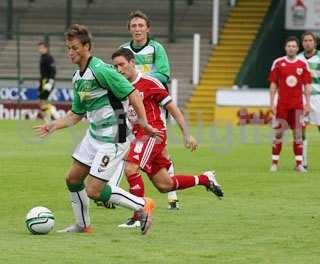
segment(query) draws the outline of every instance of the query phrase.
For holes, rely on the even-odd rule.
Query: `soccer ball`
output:
[[[28,213],[27,213],[25,222],[26,224],[27,229],[33,234],[46,234],[50,232],[50,231],[53,227],[55,222],[53,213],[47,208],[45,207],[40,206],[32,208]]]

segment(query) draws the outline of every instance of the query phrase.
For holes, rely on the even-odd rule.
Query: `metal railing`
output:
[[[169,42],[175,42],[177,37],[192,37],[192,34],[177,33],[175,29],[176,5],[176,0],[168,0],[168,9],[169,14],[168,27],[168,34],[159,34],[163,37],[168,37]],[[6,0],[5,13],[5,30],[4,34],[7,39],[12,39],[15,34],[14,29],[14,15],[15,17],[13,0]],[[73,0],[66,0],[65,13],[65,28],[68,28],[72,24],[74,12],[73,11]],[[104,33],[104,36],[112,37],[110,36],[120,37],[125,34],[119,33]],[[187,5],[194,5],[194,0],[184,0]],[[40,32],[27,32],[24,34],[33,35]],[[87,0],[87,5],[94,3],[94,0]],[[50,34],[52,35],[58,33],[54,32]],[[36,2],[36,0],[30,1],[31,2]]]

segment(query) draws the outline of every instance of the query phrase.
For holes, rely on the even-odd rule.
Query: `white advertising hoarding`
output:
[[[216,102],[218,106],[232,106],[255,107],[268,107],[270,104],[270,99],[269,90],[267,89],[260,89],[258,90],[252,89],[248,90],[218,90],[216,94]]]
[[[286,29],[291,30],[320,30],[320,0],[286,0],[286,20],[285,25]]]

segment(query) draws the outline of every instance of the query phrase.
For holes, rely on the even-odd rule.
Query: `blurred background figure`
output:
[[[40,55],[39,67],[40,71],[39,88],[39,104],[41,111],[42,116],[44,120],[48,123],[52,119],[56,119],[60,117],[55,106],[49,103],[47,100],[54,87],[56,72],[55,62],[53,56],[49,52],[49,47],[47,43],[41,40],[38,44],[38,51]]]

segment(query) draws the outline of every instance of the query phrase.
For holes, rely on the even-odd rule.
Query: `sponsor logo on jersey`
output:
[[[296,71],[298,75],[301,75],[303,73],[303,69],[301,68],[297,68]]]
[[[154,54],[148,54],[143,56],[144,60],[144,63],[147,64],[152,64],[153,62]]]
[[[84,92],[79,92],[80,100],[82,102],[86,100],[92,99],[91,98],[91,92],[83,91]]]
[[[295,87],[296,86],[298,82],[297,78],[293,75],[291,75],[286,78],[286,82],[287,86],[291,87]]]
[[[98,167],[98,172],[100,173],[105,171],[106,170],[100,167]]]

